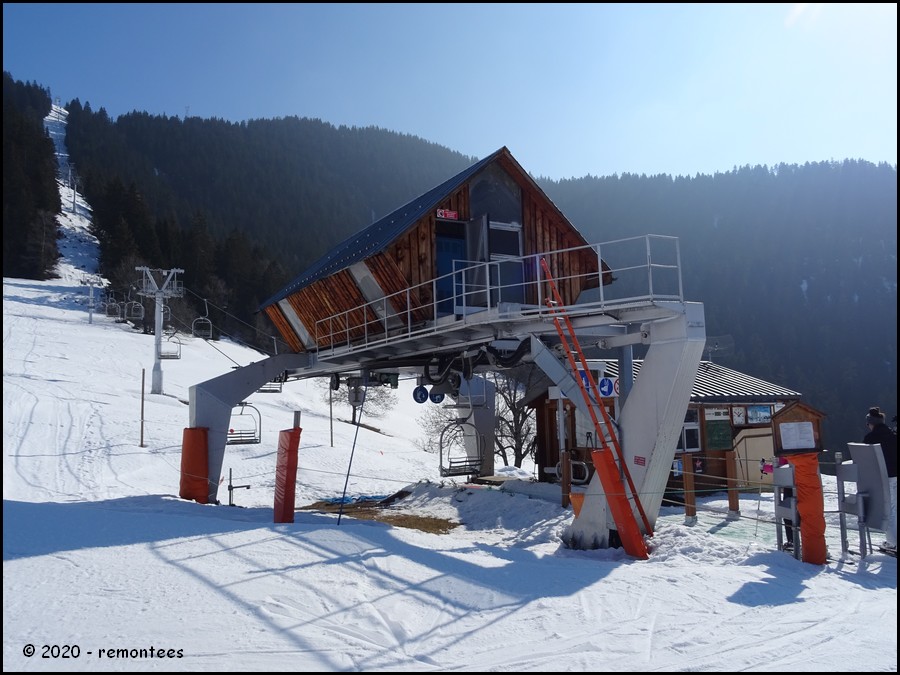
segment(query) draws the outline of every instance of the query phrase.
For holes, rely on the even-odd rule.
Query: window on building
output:
[[[688,409],[685,418],[681,434],[677,446],[677,452],[698,452],[700,449],[700,433],[698,411],[695,409]]]

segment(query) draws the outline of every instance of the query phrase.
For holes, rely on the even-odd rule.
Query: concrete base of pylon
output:
[[[563,534],[563,540],[568,548],[580,550],[590,550],[609,547],[608,505],[596,471],[583,494],[583,501],[572,523]]]

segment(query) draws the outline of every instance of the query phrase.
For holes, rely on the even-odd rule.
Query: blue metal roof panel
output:
[[[450,194],[496,158],[506,148],[501,148],[448,180],[409,202],[337,245],[277,293],[260,306],[260,311],[320,279],[327,277],[383,250]]]

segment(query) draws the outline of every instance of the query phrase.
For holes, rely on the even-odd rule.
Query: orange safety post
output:
[[[279,436],[274,494],[274,523],[294,523],[296,478],[298,463],[298,452],[300,437],[302,430],[299,426],[291,429],[281,430]]]
[[[801,550],[803,562],[824,565],[827,561],[827,549],[825,535],[824,502],[821,479],[819,471],[818,457],[816,453],[785,454],[784,456],[793,467],[796,490],[797,510],[800,522]]]
[[[209,492],[208,467],[208,427],[197,427],[195,428],[184,428],[183,437],[179,496],[183,499],[192,500],[202,504],[207,504]]]

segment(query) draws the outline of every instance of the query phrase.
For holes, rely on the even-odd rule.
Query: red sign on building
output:
[[[442,209],[438,209],[436,215],[437,218],[454,220],[458,220],[458,212],[450,210]]]

